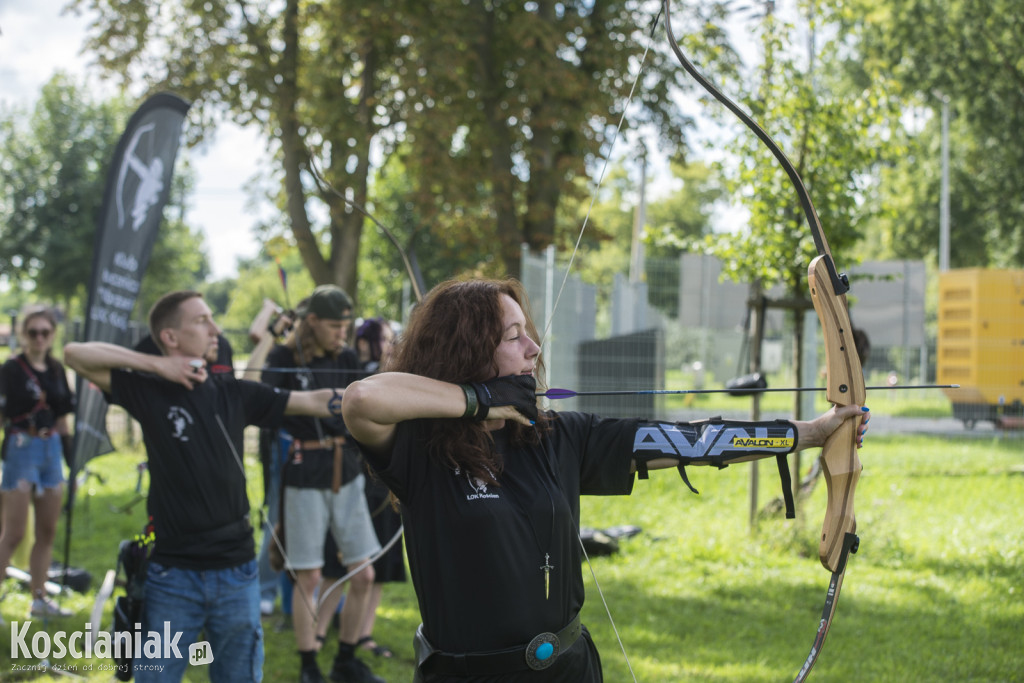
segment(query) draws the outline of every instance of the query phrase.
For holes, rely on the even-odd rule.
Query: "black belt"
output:
[[[180,550],[184,547],[193,548],[216,544],[248,535],[251,537],[252,527],[250,519],[248,515],[241,519],[216,528],[193,533],[175,536],[156,536],[156,549],[158,553],[172,554]]]
[[[442,652],[434,649],[424,636],[421,624],[417,630],[414,643],[419,666],[425,672],[434,674],[464,676],[469,675],[496,675],[529,669],[542,670],[552,665],[557,658],[574,644],[581,634],[582,629],[579,614],[557,633],[544,632],[534,637],[528,645],[493,652],[454,654]]]

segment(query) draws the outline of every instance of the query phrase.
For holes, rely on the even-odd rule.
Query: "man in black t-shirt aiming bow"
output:
[[[191,644],[203,633],[213,652],[208,674],[213,681],[260,681],[264,657],[256,562],[242,451],[244,426],[252,424],[277,429],[285,414],[330,417],[339,410],[339,392],[331,389],[291,392],[236,378],[230,373],[208,374],[205,358],[217,347],[220,330],[200,292],[178,291],[163,296],[149,313],[150,333],[165,355],[144,354],[104,342],[71,343],[64,348],[67,365],[103,390],[110,402],[123,406],[141,425],[149,460],[150,486],[146,507],[156,536],[146,578],[142,621],[143,651],[135,656],[134,673],[138,682],[182,680]],[[146,647],[153,634],[159,634],[160,647]]]

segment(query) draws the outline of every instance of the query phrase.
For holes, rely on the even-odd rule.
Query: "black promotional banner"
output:
[[[93,263],[83,341],[103,341],[128,346],[130,342],[128,324],[156,238],[169,192],[184,119],[190,104],[175,95],[160,92],[146,100],[132,116],[117,146],[110,167],[94,244]],[[107,404],[101,392],[91,383],[78,378],[74,454],[69,477],[71,481],[89,459],[113,450],[106,428]]]

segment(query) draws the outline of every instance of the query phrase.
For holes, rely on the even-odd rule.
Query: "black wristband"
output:
[[[466,400],[466,409],[462,417],[471,419],[475,417],[478,409],[478,403],[476,390],[469,384],[460,384],[459,386],[464,392]]]

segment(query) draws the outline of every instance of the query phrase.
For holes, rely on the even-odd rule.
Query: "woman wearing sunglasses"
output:
[[[38,306],[25,310],[19,328],[20,352],[8,359],[0,369],[0,413],[4,426],[2,479],[0,485],[2,496],[2,528],[0,532],[0,578],[4,577],[11,556],[24,538],[29,507],[34,504],[35,520],[35,542],[30,555],[32,602],[29,617],[69,616],[71,612],[60,607],[47,596],[45,587],[62,500],[64,477],[62,461],[64,456],[62,439],[69,436],[68,415],[73,409],[72,395],[63,365],[51,356],[57,320],[50,308]]]

